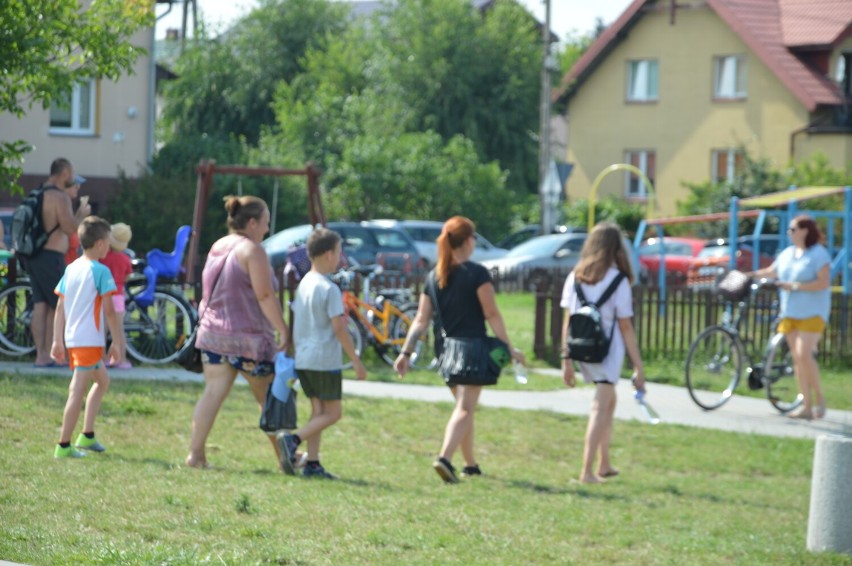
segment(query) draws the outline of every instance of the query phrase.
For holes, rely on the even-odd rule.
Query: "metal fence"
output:
[[[658,287],[636,285],[633,290],[634,324],[640,349],[646,358],[685,359],[690,344],[704,328],[720,322],[728,305],[710,289],[692,289],[684,286],[667,288],[664,295]],[[538,279],[535,294],[535,318],[534,351],[536,356],[555,365],[559,363],[563,317],[563,311],[559,305],[565,278],[554,277]],[[849,330],[852,323],[852,303],[849,296],[834,293],[829,321],[819,347],[820,362],[833,366],[850,363],[852,359],[852,337]],[[778,309],[777,292],[762,289],[752,299],[739,329],[752,356],[760,352],[774,333]]]

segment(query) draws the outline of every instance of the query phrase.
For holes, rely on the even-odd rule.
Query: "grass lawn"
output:
[[[288,477],[278,473],[270,446],[257,427],[257,409],[246,386],[236,386],[224,406],[209,441],[209,458],[216,469],[205,471],[184,468],[193,407],[202,390],[199,384],[114,381],[104,400],[96,431],[109,450],[80,460],[54,460],[52,454],[68,389],[64,378],[0,375],[0,470],[0,559],[33,564],[643,564],[851,564],[852,557],[805,551],[813,442],[617,421],[613,445],[613,462],[623,473],[605,485],[589,487],[570,482],[579,472],[585,419],[550,413],[481,408],[477,418],[477,451],[485,476],[445,486],[429,465],[439,446],[451,405],[346,397],[343,418],[323,439],[323,463],[343,479],[333,482]],[[308,402],[299,399],[301,421],[307,416]]]

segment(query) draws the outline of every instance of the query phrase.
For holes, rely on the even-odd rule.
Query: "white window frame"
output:
[[[844,51],[838,55],[835,65],[835,73],[834,77],[840,88],[844,96],[848,97],[852,97],[852,52]]]
[[[627,86],[626,99],[630,102],[650,102],[657,101],[659,97],[659,62],[655,59],[640,59],[627,61]]]
[[[90,136],[95,134],[97,99],[98,95],[96,82],[94,79],[76,84],[73,88],[71,94],[70,106],[71,116],[71,123],[70,127],[53,125],[53,107],[51,110],[49,133],[54,134],[69,135]],[[83,88],[88,86],[89,92],[88,109],[89,125],[81,125],[83,117]]]
[[[716,99],[744,99],[747,95],[747,60],[745,55],[714,56],[713,71],[713,97]]]
[[[735,178],[737,157],[744,154],[735,148],[725,148],[723,149],[713,149],[711,155],[711,181],[715,183],[722,182],[733,182]],[[725,178],[717,177],[719,157],[722,153],[727,156]]]
[[[654,155],[654,164],[656,170],[656,150],[647,149],[645,150],[629,150],[625,151],[625,163],[632,164],[634,155],[638,156],[638,167],[649,179],[653,184],[655,175],[648,175],[648,156]],[[637,191],[632,191],[631,188],[633,182],[631,177],[635,174],[629,171],[625,171],[625,178],[624,193],[627,198],[648,198],[648,188],[646,187],[645,178],[637,175],[636,184]]]

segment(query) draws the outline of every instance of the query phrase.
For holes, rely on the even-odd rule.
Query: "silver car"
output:
[[[530,290],[543,278],[549,281],[565,278],[579,261],[582,248],[588,236],[586,233],[567,233],[541,236],[533,238],[511,249],[503,258],[481,262],[484,266],[490,270],[495,280],[504,287],[516,287],[521,290]],[[634,274],[638,274],[639,270],[633,244],[626,238],[622,239],[627,251]],[[638,281],[638,276],[634,276],[634,283]]]
[[[434,266],[437,260],[437,246],[436,241],[442,230],[443,223],[437,221],[419,220],[374,220],[367,223],[379,226],[401,228],[412,238],[420,256],[428,268]],[[476,237],[476,248],[471,258],[472,261],[482,263],[487,260],[502,258],[507,254],[508,250],[497,247],[477,232]]]

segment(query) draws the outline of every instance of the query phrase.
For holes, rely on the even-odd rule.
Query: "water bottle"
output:
[[[513,360],[515,379],[518,384],[528,384],[527,371],[525,366],[516,360]]]

